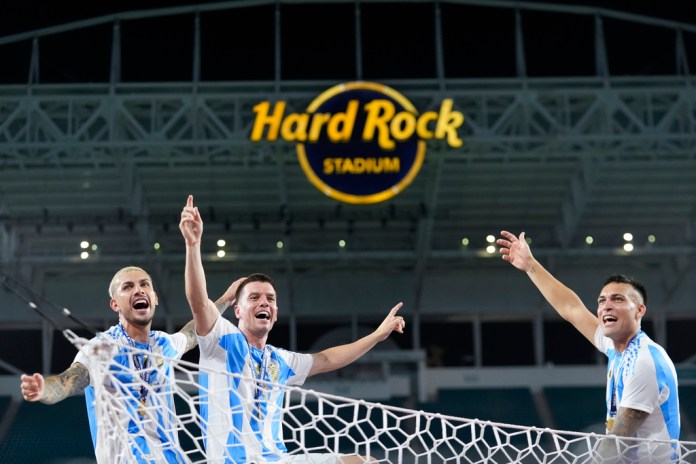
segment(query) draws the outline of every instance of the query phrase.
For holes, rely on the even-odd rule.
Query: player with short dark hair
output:
[[[181,214],[180,228],[186,243],[186,294],[191,307],[199,339],[201,372],[208,393],[204,400],[208,403],[202,414],[206,423],[206,451],[208,460],[230,463],[281,461],[285,463],[337,464],[362,463],[372,459],[355,455],[321,454],[288,455],[280,434],[284,393],[283,388],[270,388],[254,380],[283,385],[302,385],[307,377],[341,368],[355,361],[395,331],[402,333],[405,325],[403,318],[396,315],[402,304],[394,306],[379,327],[372,333],[352,343],[334,347],[312,354],[296,353],[267,344],[267,338],[278,317],[277,293],[271,279],[263,274],[253,274],[239,284],[234,312],[238,320],[237,325],[222,317],[208,298],[200,246],[203,230],[203,221],[190,195]],[[235,377],[223,374],[202,374],[223,370]]]
[[[616,274],[606,279],[597,300],[597,315],[593,314],[573,291],[555,278],[534,258],[522,232],[518,237],[507,231],[501,231],[502,238],[497,240],[504,260],[526,273],[545,298],[557,312],[608,357],[607,404],[606,425],[607,433],[618,436],[665,441],[678,441],[680,432],[680,419],[677,376],[675,368],[666,351],[641,330],[641,321],[646,312],[647,294],[644,285],[632,277]],[[601,463],[623,462],[666,463],[679,459],[677,443],[663,444],[642,442],[638,445],[625,441],[619,445],[623,450],[620,454],[614,441],[603,440],[599,450]]]

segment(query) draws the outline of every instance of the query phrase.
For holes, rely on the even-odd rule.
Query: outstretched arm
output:
[[[70,396],[82,393],[89,384],[89,373],[87,368],[83,365],[79,363],[75,363],[63,372],[63,373],[45,378],[41,374],[37,373],[30,376],[22,373],[20,389],[25,400],[32,402],[40,401],[46,404],[54,404]]]
[[[220,313],[213,302],[208,299],[205,275],[201,255],[201,241],[203,230],[203,222],[197,207],[193,206],[193,196],[189,195],[186,204],[181,213],[180,228],[186,244],[185,289],[186,295],[193,314],[196,332],[202,336],[207,335],[212,329]]]
[[[379,327],[372,333],[352,343],[329,348],[318,353],[313,354],[313,365],[309,373],[309,376],[332,371],[347,366],[359,358],[371,349],[378,343],[384,340],[394,331],[402,333],[405,326],[404,318],[396,315],[397,311],[402,307],[402,303],[397,303],[391,310]]]
[[[232,283],[221,297],[214,303],[220,315],[224,313],[228,307],[234,305],[236,292],[239,285],[246,277],[238,279]],[[185,349],[186,352],[194,348],[198,342],[196,332],[195,320],[191,320],[179,331],[186,336],[187,342]]]
[[[501,231],[502,238],[497,240],[503,259],[519,269],[525,272],[551,306],[557,311],[559,315],[569,322],[584,336],[592,343],[594,343],[594,335],[599,324],[598,318],[588,310],[577,295],[569,288],[559,281],[550,273],[534,258],[526,241],[524,231],[520,234],[519,238],[510,232]]]

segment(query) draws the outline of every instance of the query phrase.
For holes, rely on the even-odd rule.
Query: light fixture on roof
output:
[[[594,241],[593,237],[588,235],[588,236],[585,237],[585,243],[588,245],[592,245]]]
[[[623,246],[623,250],[628,253],[632,252],[634,250],[634,246],[632,242],[633,238],[633,234],[628,232],[627,232],[623,234],[623,238],[625,242]]]
[[[226,254],[224,250],[221,249],[217,251],[217,255],[219,258],[223,258],[225,255]]]

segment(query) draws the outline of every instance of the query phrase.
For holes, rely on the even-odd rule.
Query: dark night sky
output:
[[[363,3],[362,10],[363,75],[356,74],[352,3],[283,4],[281,78],[288,80],[409,79],[435,78],[437,74],[431,5],[408,2],[384,4]],[[211,13],[202,16],[202,81],[247,80],[271,80],[275,78],[273,5]],[[452,78],[516,77],[513,10],[442,3],[445,77]],[[122,82],[189,81],[192,77],[192,18],[180,16],[123,22],[121,29]],[[522,15],[528,77],[595,75],[593,22],[590,16],[524,11]],[[109,77],[111,33],[109,25],[98,28],[42,39],[40,43],[40,83],[105,82]],[[675,73],[674,32],[667,29],[610,19],[604,21],[611,75],[668,75]],[[120,12],[192,4],[186,0],[101,0],[89,2],[62,2],[47,0],[1,1],[6,2],[0,15],[0,37]],[[550,4],[594,6],[696,25],[696,9],[688,0],[577,0]],[[29,66],[30,42],[0,48],[0,83],[26,83]],[[696,34],[692,33],[684,37],[691,69],[696,68]]]
[[[136,10],[203,3],[183,0],[100,0],[87,2],[79,1],[31,0],[18,1],[4,0],[2,4],[2,14],[0,14],[0,37],[15,33],[113,13]],[[561,2],[538,0],[537,3],[596,6],[608,9],[635,13],[655,17],[696,24],[696,9],[690,0],[580,0]]]

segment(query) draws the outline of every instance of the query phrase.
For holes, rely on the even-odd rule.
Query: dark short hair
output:
[[[253,282],[269,282],[275,291],[275,284],[273,280],[268,275],[260,273],[255,273],[250,275],[244,280],[240,283],[236,291],[235,296],[236,302],[240,301],[240,298],[243,290],[246,285]]]
[[[624,283],[630,285],[641,294],[643,300],[643,304],[647,304],[647,292],[645,286],[639,281],[633,277],[620,274],[609,275],[605,280],[604,285],[612,283]]]

